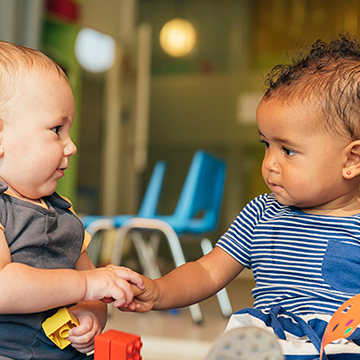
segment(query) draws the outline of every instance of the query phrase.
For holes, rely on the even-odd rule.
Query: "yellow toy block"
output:
[[[62,308],[55,314],[51,317],[45,320],[42,324],[43,329],[47,337],[51,340],[61,349],[63,349],[71,343],[66,339],[69,335],[69,331],[70,329],[79,325],[79,323],[77,319],[74,315],[69,312],[67,308]]]

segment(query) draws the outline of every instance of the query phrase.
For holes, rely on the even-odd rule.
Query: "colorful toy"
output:
[[[139,336],[115,330],[109,330],[95,337],[95,351],[94,360],[143,360],[140,354],[140,350],[142,346],[141,340]]]
[[[342,305],[338,309],[333,315],[326,328],[324,334],[321,345],[320,356],[320,360],[322,360],[322,358],[325,346],[335,340],[349,337],[354,331],[360,323],[360,294],[358,294],[348,300]]]
[[[63,349],[71,343],[66,339],[69,335],[69,330],[74,327],[80,325],[77,319],[74,315],[69,312],[67,308],[62,308],[55,314],[51,317],[45,320],[42,324],[45,334],[61,349]]]

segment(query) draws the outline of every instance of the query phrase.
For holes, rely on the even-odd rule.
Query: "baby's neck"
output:
[[[9,195],[27,202],[33,203],[39,205],[43,204],[43,200],[41,199],[31,199],[26,197],[21,194],[20,194],[10,186],[8,186],[8,189],[4,192]]]
[[[311,208],[304,208],[300,209],[302,212],[315,215],[333,216],[338,217],[343,217],[352,216],[358,214],[360,214],[360,198],[358,198],[353,201],[342,206],[336,207],[328,207],[325,205],[323,205]]]

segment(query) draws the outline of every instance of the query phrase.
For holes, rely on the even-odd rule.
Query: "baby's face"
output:
[[[29,75],[24,77],[15,96],[8,120],[4,118],[0,152],[0,177],[9,184],[9,192],[25,199],[35,200],[47,195],[52,194],[55,190],[59,179],[64,176],[64,172],[69,163],[69,157],[76,153],[76,148],[70,137],[69,133],[73,120],[75,108],[73,95],[69,85],[65,79],[59,75],[48,71],[34,71]]]
[[[337,202],[346,190],[347,183],[342,174],[343,167],[346,161],[345,149],[350,142],[341,137],[336,137],[319,125],[316,108],[309,102],[298,102],[292,101],[288,104],[275,99],[262,100],[258,107],[257,114],[258,127],[261,140],[265,146],[265,154],[262,165],[262,174],[267,185],[281,204],[295,206],[309,212],[308,208],[325,209],[338,206]]]

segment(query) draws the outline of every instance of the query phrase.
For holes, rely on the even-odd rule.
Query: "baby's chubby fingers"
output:
[[[113,265],[109,265],[103,268],[99,268],[83,272],[86,277],[87,281],[86,293],[83,299],[85,301],[89,301],[102,300],[109,303],[113,298],[115,307],[123,306],[127,307],[133,300],[133,294],[132,287],[134,283],[138,287],[143,287],[144,284],[141,276],[135,272],[127,268]]]
[[[144,288],[144,283],[141,275],[127,268],[113,265],[108,265],[107,268],[114,272],[117,276],[116,281],[116,285],[118,288],[113,298],[114,300],[113,305],[116,307],[121,307],[119,306],[128,307],[132,303],[134,295],[133,292],[133,287],[138,288]]]
[[[72,343],[71,345],[79,351],[83,353],[89,352],[89,351],[93,350],[94,344],[94,340],[95,336],[101,333],[101,329],[92,317],[93,316],[84,316],[80,315],[80,325],[71,329],[69,332],[68,340]]]
[[[144,285],[146,285],[142,288],[132,285],[133,296],[133,301],[127,308],[123,307],[119,308],[120,310],[125,311],[142,312],[146,312],[154,308],[155,302],[157,301],[159,293],[157,286],[154,281],[146,277],[143,277]]]
[[[92,334],[90,332],[92,328],[92,324],[88,322],[86,323],[81,324],[78,326],[73,328],[69,331],[69,335],[68,340],[72,342],[87,342],[91,340],[91,336]]]
[[[131,287],[133,294],[134,297],[138,297],[137,296],[142,294],[146,291],[145,286],[145,285],[141,287],[135,286],[137,285],[132,284]]]
[[[116,273],[116,275],[132,284],[136,285],[138,288],[143,289],[145,285],[144,284],[143,277],[139,274],[126,267],[118,266],[110,264],[105,267],[110,268]]]
[[[89,333],[83,333],[79,335],[73,333],[66,339],[71,342],[71,346],[75,348],[80,352],[85,353],[92,351],[94,348],[94,337],[96,336],[91,336],[91,334]]]

